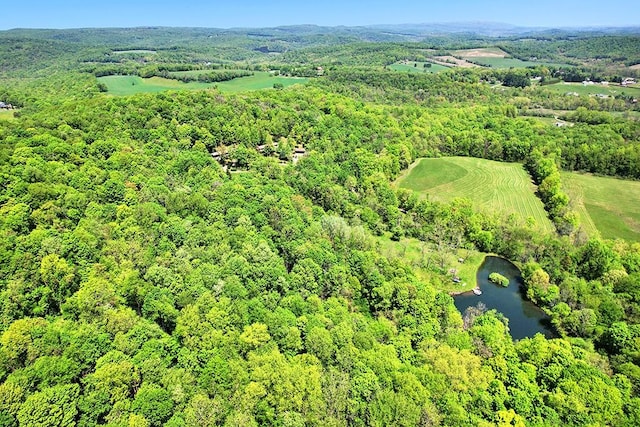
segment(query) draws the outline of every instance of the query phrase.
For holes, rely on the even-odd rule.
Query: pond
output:
[[[479,296],[471,292],[455,296],[454,301],[456,307],[463,314],[468,307],[475,306],[479,303],[483,303],[488,310],[495,309],[509,319],[508,326],[513,339],[521,339],[527,337],[532,337],[539,332],[549,338],[556,336],[550,323],[549,318],[542,310],[526,299],[522,292],[524,288],[520,270],[513,264],[505,259],[493,256],[487,256],[478,270],[477,275],[477,284],[482,292]],[[488,278],[491,272],[497,272],[509,279],[510,283],[507,288],[491,283]]]

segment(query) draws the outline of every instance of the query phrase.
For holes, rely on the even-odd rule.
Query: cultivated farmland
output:
[[[525,61],[512,57],[506,52],[496,47],[491,48],[464,49],[453,52],[454,56],[463,58],[465,60],[480,65],[494,68],[531,67],[539,65],[556,66],[568,66],[565,64],[553,63],[549,62],[531,61]]]
[[[604,238],[621,238],[634,241],[640,241],[640,182],[568,172],[562,172],[562,179],[563,186],[580,217],[581,223],[587,233],[591,235],[599,234]]]
[[[507,215],[515,212],[524,219],[533,219],[536,225],[544,231],[553,232],[553,227],[548,218],[541,202],[535,195],[535,186],[520,163],[504,163],[475,158],[447,157],[445,158],[432,158],[418,160],[405,175],[396,182],[398,186],[416,191],[432,200],[449,201],[455,198],[469,198],[475,206],[486,211],[501,213]]]

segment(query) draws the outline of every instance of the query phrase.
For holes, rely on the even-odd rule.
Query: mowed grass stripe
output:
[[[416,191],[431,199],[447,202],[459,197],[470,199],[478,209],[505,214],[516,213],[524,219],[531,217],[542,230],[552,233],[554,229],[548,218],[541,202],[535,195],[535,186],[521,164],[497,162],[483,159],[460,157],[447,157],[445,158],[421,159],[397,182],[398,186]]]
[[[620,238],[632,241],[640,241],[640,182],[568,172],[563,172],[561,176],[563,187],[572,201],[586,232],[591,235],[599,233],[601,237],[608,239]]]

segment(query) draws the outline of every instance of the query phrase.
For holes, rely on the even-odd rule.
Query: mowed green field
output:
[[[238,92],[271,88],[273,87],[274,83],[280,83],[285,87],[300,83],[305,83],[308,79],[274,76],[267,72],[255,72],[253,76],[239,78],[224,82],[210,83],[194,82],[184,83],[176,80],[157,77],[148,78],[144,79],[137,76],[105,76],[98,79],[106,85],[109,93],[115,95],[129,95],[146,92],[159,92],[169,90],[198,90],[216,87],[223,92]]]
[[[640,182],[619,179],[608,177],[601,177],[571,172],[562,172],[561,177],[563,186],[580,217],[581,223],[588,235],[599,235],[604,238],[611,239],[620,238],[632,241],[640,241]]]
[[[433,200],[450,201],[456,198],[469,198],[477,208],[487,211],[507,214],[516,213],[526,220],[532,218],[538,227],[547,232],[553,232],[554,228],[548,218],[541,202],[535,195],[535,186],[521,164],[515,163],[505,163],[475,158],[459,157],[446,157],[444,158],[430,158],[418,160],[405,175],[399,178],[397,182],[398,187],[414,190]]]
[[[408,64],[400,63],[396,63],[389,66],[389,68],[395,71],[411,72],[422,73],[433,73],[447,70],[450,67],[443,66],[438,64],[432,63],[430,67],[423,66],[430,63],[420,62],[409,62]]]
[[[622,94],[630,95],[636,97],[640,96],[640,88],[638,85],[626,87],[614,84],[604,85],[598,84],[588,85],[584,85],[581,83],[570,83],[560,82],[550,85],[541,86],[544,88],[560,93],[567,93],[574,92],[580,95],[593,95],[600,94],[610,96],[616,96]]]

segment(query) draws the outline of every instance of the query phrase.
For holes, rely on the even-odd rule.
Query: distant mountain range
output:
[[[448,23],[397,24],[389,25],[384,24],[364,26],[339,26],[331,27],[312,25],[297,25],[261,28],[210,28],[190,27],[186,28],[153,26],[128,28],[88,28],[66,29],[15,29],[0,31],[0,35],[64,40],[69,41],[87,42],[86,35],[90,33],[105,36],[113,36],[134,35],[141,38],[158,33],[173,34],[177,36],[204,37],[226,35],[248,35],[254,37],[313,36],[325,35],[340,36],[370,41],[418,41],[427,37],[450,35],[454,34],[492,37],[543,36],[560,36],[581,33],[589,33],[589,35],[606,34],[640,34],[640,26],[630,27],[526,27],[494,22],[454,22]]]

